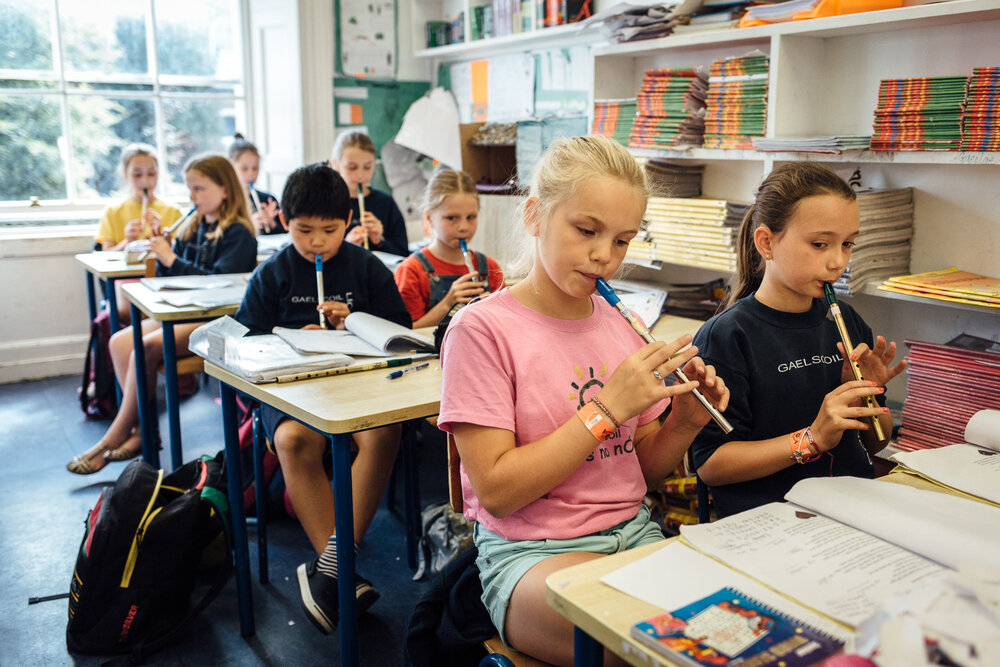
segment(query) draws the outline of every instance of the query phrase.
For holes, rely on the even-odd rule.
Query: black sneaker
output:
[[[339,619],[338,590],[338,579],[317,572],[316,561],[301,564],[297,569],[297,576],[302,604],[308,618],[323,634],[330,634],[336,629]],[[358,614],[364,613],[378,600],[380,594],[369,581],[357,574],[356,579],[356,608]]]

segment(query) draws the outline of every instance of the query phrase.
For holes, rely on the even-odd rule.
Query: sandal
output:
[[[109,450],[105,453],[105,457],[108,461],[117,462],[127,461],[141,455],[141,447],[136,450],[131,450],[123,446]]]
[[[80,456],[76,456],[71,461],[66,464],[66,468],[69,472],[80,475],[88,475],[96,473],[101,469],[96,467],[86,458]]]

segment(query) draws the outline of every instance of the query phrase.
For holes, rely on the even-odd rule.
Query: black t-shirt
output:
[[[404,219],[402,214],[391,195],[371,188],[369,194],[365,196],[365,209],[381,221],[383,228],[383,237],[381,243],[377,245],[371,245],[370,249],[391,253],[405,257],[409,255],[408,239]],[[347,231],[359,225],[360,212],[357,198],[351,198],[351,205],[352,211],[351,222]]]
[[[201,274],[245,273],[253,271],[257,264],[257,239],[242,223],[234,222],[227,227],[220,238],[213,239],[208,237],[216,228],[218,223],[208,223],[202,220],[192,237],[187,240],[177,239],[172,247],[177,258],[169,268],[157,262],[157,276],[171,276]]]
[[[705,362],[715,366],[717,374],[724,379],[732,394],[725,415],[735,430],[726,436],[712,421],[698,434],[691,448],[696,469],[705,463],[720,445],[730,441],[759,441],[808,427],[817,414],[825,396],[840,384],[843,360],[837,348],[840,337],[834,322],[827,318],[828,304],[817,298],[808,312],[788,313],[769,308],[750,295],[708,321],[695,336],[694,343]],[[798,481],[805,478],[831,475],[831,458],[824,455],[814,462],[793,465],[764,478],[713,487],[712,492],[719,513],[724,516],[783,499],[785,493]],[[856,430],[847,430],[832,452],[832,474],[873,478],[874,468]],[[842,303],[841,310],[853,344],[873,344],[872,330],[849,305]],[[884,396],[878,400],[884,406]]]
[[[301,256],[293,245],[289,245],[259,266],[251,277],[242,303],[234,318],[250,329],[250,334],[270,333],[273,327],[301,328],[309,324],[318,324],[316,272],[314,263]],[[357,246],[344,242],[336,255],[324,264],[324,296],[327,301],[335,300],[346,303],[352,312],[366,312],[410,328],[411,319],[397,288],[391,272],[377,257]]]

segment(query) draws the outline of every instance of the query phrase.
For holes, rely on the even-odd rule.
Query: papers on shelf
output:
[[[660,317],[667,295],[665,290],[640,283],[617,280],[611,280],[610,283],[624,305],[641,318],[647,328],[651,328]]]
[[[761,151],[811,152],[837,154],[853,150],[868,150],[870,143],[870,135],[852,135],[848,136],[822,136],[780,137],[770,138],[758,137],[753,139],[753,146]]]
[[[308,355],[299,353],[274,334],[246,336],[247,328],[228,315],[201,326],[192,333],[188,348],[196,354],[254,383],[273,382],[278,376],[334,368],[351,364],[354,360],[349,356],[342,354],[316,354]]]
[[[1000,410],[981,410],[970,419],[965,430],[965,442],[938,448],[896,453],[891,458],[907,471],[945,486],[1000,505]]]
[[[434,350],[433,339],[390,321],[367,313],[355,312],[345,318],[346,330],[294,329],[275,327],[273,332],[293,348],[302,353],[337,353],[361,356],[372,356],[385,357],[408,352],[414,349],[423,350]]]

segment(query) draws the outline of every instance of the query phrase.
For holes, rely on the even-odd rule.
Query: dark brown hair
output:
[[[248,140],[240,133],[236,133],[228,151],[229,159],[235,162],[242,154],[248,151],[259,158],[260,154],[256,146]]]
[[[737,271],[733,278],[727,307],[753,292],[760,286],[764,273],[764,263],[755,246],[754,233],[758,227],[765,226],[775,235],[782,234],[788,221],[795,214],[799,202],[806,197],[825,194],[838,195],[850,201],[856,200],[856,194],[848,184],[829,168],[814,162],[797,162],[779,165],[764,179],[757,191],[755,200],[745,215],[741,225],[738,240]]]

